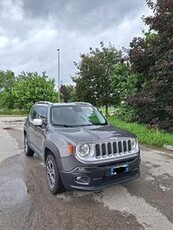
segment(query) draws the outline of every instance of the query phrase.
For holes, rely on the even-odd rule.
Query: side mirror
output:
[[[41,119],[35,118],[37,119],[33,119],[33,123],[32,121],[33,125],[38,126],[42,126],[43,121],[41,120],[43,119]]]

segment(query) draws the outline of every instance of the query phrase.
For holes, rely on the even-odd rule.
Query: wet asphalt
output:
[[[37,230],[82,229],[107,229],[123,229],[135,230],[140,229],[168,230],[173,229],[173,153],[160,150],[153,150],[142,146],[142,160],[141,175],[140,179],[95,192],[81,192],[77,191],[69,192],[67,191],[62,194],[55,196],[50,193],[47,187],[44,165],[37,156],[31,157],[25,157],[23,150],[23,134],[22,130],[23,122],[23,118],[5,118],[1,117],[0,120],[0,230]]]

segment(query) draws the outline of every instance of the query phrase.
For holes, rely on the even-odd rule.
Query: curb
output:
[[[173,146],[169,145],[164,145],[163,147],[167,149],[168,150],[173,151]]]

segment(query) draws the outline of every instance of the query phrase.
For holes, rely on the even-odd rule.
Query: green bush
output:
[[[13,109],[3,108],[5,109],[0,109],[0,115],[12,115],[17,116],[24,115],[28,114],[28,111],[23,110]]]
[[[160,131],[156,129],[151,129],[147,127],[147,125],[135,123],[135,122],[130,123],[128,122],[123,121],[119,119],[114,116],[112,116],[108,118],[108,121],[113,125],[120,128],[124,129],[137,135],[138,138],[140,143],[146,144],[150,146],[161,147],[162,147],[165,145],[172,145],[173,147],[173,134],[167,133],[164,131]]]
[[[114,114],[117,118],[121,118],[120,119],[125,121],[130,122],[138,120],[135,110],[129,105],[128,104],[127,102],[123,101],[124,102],[120,102],[122,103],[115,109]]]

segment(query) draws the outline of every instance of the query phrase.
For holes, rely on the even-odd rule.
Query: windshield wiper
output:
[[[75,127],[73,126],[72,126],[64,124],[53,124],[54,126],[67,127]]]
[[[80,124],[75,126],[75,127],[78,126],[78,127],[85,126],[89,126],[102,125],[106,125],[108,123],[93,123],[91,124]]]
[[[103,125],[107,125],[107,122],[103,123],[93,123],[93,125],[99,125],[99,126]]]
[[[78,126],[92,126],[94,124],[78,124],[80,125],[75,125]]]

